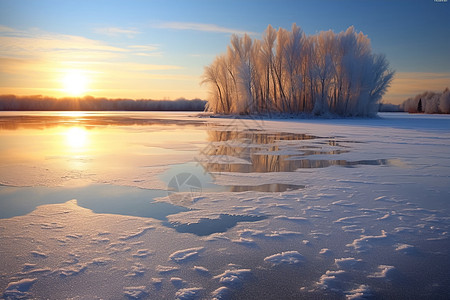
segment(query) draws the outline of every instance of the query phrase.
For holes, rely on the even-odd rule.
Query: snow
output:
[[[379,272],[377,272],[373,274],[368,276],[368,277],[377,278],[382,278],[389,279],[389,278],[394,272],[395,268],[394,266],[384,265],[380,265],[379,267],[378,265]]]
[[[194,259],[200,252],[204,250],[204,247],[197,247],[195,248],[191,248],[177,251],[173,253],[169,256],[170,259],[178,263],[184,262],[188,260]]]
[[[335,259],[335,264],[338,268],[343,269],[353,268],[358,266],[362,263],[362,259],[358,259],[351,257],[346,257],[348,258],[343,258]]]
[[[123,292],[126,297],[132,299],[142,299],[148,294],[145,286],[138,286],[132,287],[125,287]]]
[[[185,289],[181,289],[176,292],[175,297],[176,300],[184,300],[195,299],[200,292],[201,292],[202,288],[183,288]]]
[[[264,257],[264,261],[268,262],[274,265],[285,264],[297,264],[303,261],[304,257],[297,251],[285,251],[287,252],[283,252],[275,254],[274,254],[265,258]]]
[[[32,295],[27,291],[31,288],[31,287],[37,280],[37,278],[28,278],[17,281],[11,282],[7,285],[5,290],[3,293],[3,297],[7,299],[17,299],[26,298]]]
[[[133,194],[145,191],[136,187],[162,188],[178,170],[191,166],[178,164],[193,162],[201,147],[216,143],[214,129],[221,128],[224,133],[230,120],[225,118],[201,118],[177,113],[167,118],[200,123],[187,129],[195,146],[185,151],[190,144],[185,134],[166,164],[157,153],[155,160],[144,158],[153,154],[144,147],[131,147],[134,158],[121,165],[119,156],[107,170],[89,160],[73,165],[50,159],[24,164],[17,157],[0,161],[0,183],[16,186],[0,186],[0,264],[0,294],[3,298],[106,299],[125,297],[132,299],[258,298],[262,295],[301,298],[418,298],[437,297],[450,293],[448,285],[450,214],[450,151],[450,118],[443,116],[384,114],[375,119],[317,119],[299,120],[283,119],[265,120],[262,128],[250,119],[234,121],[235,130],[251,132],[246,145],[259,152],[258,138],[265,139],[264,151],[299,150],[347,150],[319,159],[341,162],[388,160],[388,164],[331,165],[326,167],[302,168],[300,163],[293,171],[250,173],[215,171],[207,179],[220,186],[252,186],[281,183],[306,186],[302,189],[278,192],[246,191],[233,192],[223,189],[205,189],[191,201],[187,209],[172,211],[157,218],[127,214],[99,212],[84,206],[83,196],[123,199],[129,209]],[[133,133],[132,141],[148,138],[146,130],[168,132],[176,125],[150,127],[117,126],[116,130],[124,134]],[[201,235],[178,232],[171,223],[204,225],[213,234]],[[258,132],[306,134],[319,138],[300,140],[269,140],[268,134],[257,136]],[[252,150],[245,150],[240,158],[266,166],[275,165],[283,156],[258,155],[259,162],[248,158]],[[171,198],[162,189],[156,198],[144,198],[150,211],[155,200],[172,208]],[[98,193],[88,187],[92,184],[124,185],[118,190],[105,189]],[[12,143],[9,137],[20,133],[0,129],[1,146]],[[259,218],[223,224],[223,215]],[[75,180],[84,181],[77,189],[79,195],[72,195],[74,189],[58,185],[71,184]],[[159,147],[165,142],[155,141],[152,150],[164,152]],[[317,154],[310,154],[302,160],[314,159]],[[28,172],[21,179],[18,174],[24,170]],[[92,133],[100,129],[94,126]],[[206,187],[210,182],[202,181]]]
[[[242,284],[244,279],[250,275],[252,270],[248,269],[230,269],[225,271],[221,274],[214,276],[215,279],[219,279],[220,283],[226,286],[238,286]]]

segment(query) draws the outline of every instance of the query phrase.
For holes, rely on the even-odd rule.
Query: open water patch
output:
[[[168,215],[190,210],[187,208],[169,203],[153,201],[155,198],[167,196],[167,191],[163,190],[150,190],[133,187],[102,184],[95,184],[82,187],[71,188],[59,187],[22,187],[0,186],[0,218],[9,218],[28,214],[41,205],[63,203],[76,198],[79,206],[89,209],[96,213],[124,215],[140,217],[152,218],[160,220],[165,220]]]
[[[254,222],[263,220],[267,218],[267,216],[258,215],[242,215],[220,214],[218,218],[213,219],[207,218],[201,218],[195,223],[164,222],[163,225],[174,229],[178,232],[183,233],[189,233],[194,234],[198,236],[205,236],[210,235],[216,233],[223,233],[237,225],[237,223],[242,222]]]

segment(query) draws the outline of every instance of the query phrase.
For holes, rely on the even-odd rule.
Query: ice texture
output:
[[[65,158],[50,157],[30,165],[6,159],[0,163],[0,195],[0,294],[2,298],[71,299],[110,299],[121,297],[132,299],[253,298],[336,298],[363,299],[439,298],[450,293],[448,285],[450,222],[450,187],[448,183],[450,171],[450,118],[446,116],[383,114],[374,119],[264,119],[264,126],[255,125],[260,121],[248,119],[204,118],[181,113],[167,117],[189,123],[189,142],[171,140],[169,144],[149,139],[148,131],[157,132],[168,139],[179,125],[150,127],[142,126],[111,126],[134,143],[126,155],[115,159],[98,157],[113,164],[107,168],[91,157]],[[158,199],[144,198],[151,209],[155,200],[169,208],[179,205],[165,190],[172,175],[193,165],[193,158],[205,146],[211,146],[218,156],[234,156],[229,161],[218,164],[208,173],[215,182],[205,182],[201,195],[195,194],[186,207],[176,211],[169,211],[158,219],[127,214],[101,213],[83,206],[81,199],[92,183],[137,188],[160,188]],[[178,232],[172,224],[197,224],[200,220],[212,220],[205,235]],[[231,191],[232,186],[256,186],[281,184],[303,186],[305,188],[270,192],[244,189]],[[224,224],[221,216],[263,216],[262,219]],[[13,143],[20,129],[6,133],[0,128],[1,146]],[[63,192],[76,182],[80,187],[79,199]],[[100,139],[102,128],[93,125],[89,132]],[[122,196],[126,208],[131,194],[124,192]],[[207,158],[198,161],[198,167],[208,163]],[[242,172],[250,163],[254,172]],[[48,199],[39,198],[40,193],[47,193]],[[127,166],[119,162],[126,158]],[[295,140],[303,134],[305,139]]]

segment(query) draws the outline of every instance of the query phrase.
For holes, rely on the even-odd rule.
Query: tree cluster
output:
[[[447,114],[450,113],[450,91],[448,87],[441,93],[439,93],[428,91],[417,95],[404,101],[400,106],[402,110],[411,113],[416,113],[421,112],[433,114],[434,113],[443,113]]]
[[[321,32],[316,35],[308,36],[294,23],[291,31],[281,28],[275,30],[270,24],[266,29],[261,40],[251,38],[247,35],[241,36],[233,35],[226,53],[216,57],[212,64],[206,67],[202,83],[207,84],[210,93],[206,109],[214,113],[227,114],[303,113],[321,115],[330,113],[344,116],[371,116],[378,112],[378,104],[392,80],[394,75],[384,55],[373,54],[369,38],[361,33],[357,33],[352,26],[345,31],[337,34],[331,31]]]
[[[141,100],[119,99],[96,98],[91,96],[87,96],[80,98],[57,98],[42,96],[28,96],[0,95],[0,110],[9,111],[21,111],[25,110],[38,111],[203,111],[205,108],[206,101],[198,99],[190,100],[183,99],[171,100]]]

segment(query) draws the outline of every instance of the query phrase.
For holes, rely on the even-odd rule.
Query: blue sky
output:
[[[232,33],[247,32],[258,39],[267,26],[290,28],[295,21],[308,35],[324,30],[342,31],[352,25],[371,39],[374,52],[386,54],[392,68],[397,71],[397,76],[385,99],[389,102],[398,102],[423,90],[441,90],[450,85],[450,3],[432,0],[410,1],[391,0],[297,1],[97,1],[10,1],[0,0],[0,93],[64,95],[63,79],[66,73],[75,70],[87,78],[86,93],[96,96],[142,98],[190,98],[207,96],[205,89],[199,85],[203,67],[211,63],[215,56],[225,51]]]

